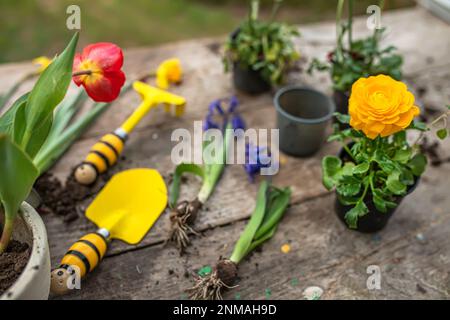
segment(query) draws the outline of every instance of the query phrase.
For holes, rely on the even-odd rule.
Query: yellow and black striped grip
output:
[[[77,169],[75,172],[75,177],[78,182],[82,184],[90,184],[94,182],[100,174],[105,172],[118,161],[118,159],[124,148],[125,139],[119,135],[113,132],[105,135],[91,148],[87,156]]]
[[[92,271],[100,262],[106,253],[107,247],[107,241],[104,236],[98,233],[90,233],[81,238],[71,246],[62,259],[59,267],[52,271],[51,282],[51,289],[54,294],[61,294],[68,291],[67,282],[68,279],[72,274],[68,271],[70,266],[73,272],[74,266],[79,270],[79,274],[82,279],[87,273]]]
[[[123,149],[124,145],[124,140],[119,136],[113,133],[109,133],[102,137],[91,149],[84,161],[86,163],[93,165],[96,170],[98,174],[105,172],[108,168],[114,165],[117,161]]]

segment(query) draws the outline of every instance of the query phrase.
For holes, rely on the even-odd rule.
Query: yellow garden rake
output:
[[[161,104],[164,104],[166,112],[170,112],[171,106],[175,106],[175,116],[182,116],[186,102],[185,98],[143,83],[139,81],[134,81],[133,86],[134,90],[138,92],[142,98],[142,102],[129,118],[118,128],[114,131],[104,136],[91,148],[89,153],[82,163],[78,167],[75,172],[75,179],[81,184],[88,185],[94,183],[100,174],[105,172],[118,161],[118,159],[123,150],[126,141],[129,135],[151,109]]]

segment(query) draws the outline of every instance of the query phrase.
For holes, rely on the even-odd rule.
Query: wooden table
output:
[[[367,235],[349,231],[339,222],[334,213],[334,194],[326,191],[321,183],[320,161],[323,156],[337,153],[338,144],[327,144],[312,158],[297,158],[284,156],[279,174],[274,179],[275,185],[292,187],[293,195],[291,205],[274,238],[241,263],[239,287],[229,291],[223,296],[227,299],[302,299],[304,288],[317,285],[325,290],[322,299],[444,299],[450,296],[450,170],[450,162],[434,168],[429,166],[416,191],[405,199],[385,230],[375,235]],[[204,234],[194,238],[187,254],[181,257],[173,246],[164,246],[168,216],[166,212],[140,244],[133,247],[114,241],[106,259],[82,284],[82,290],[75,290],[65,299],[187,299],[184,290],[192,285],[189,275],[205,265],[213,265],[221,255],[228,257],[254,206],[257,186],[247,181],[242,166],[228,166],[214,194],[200,215],[195,227]],[[174,56],[181,58],[185,71],[184,83],[172,90],[188,99],[187,112],[183,118],[174,118],[158,110],[145,118],[126,146],[126,160],[120,163],[118,169],[141,167],[157,167],[166,178],[175,169],[170,158],[171,147],[170,136],[174,129],[182,127],[192,130],[194,120],[202,120],[210,100],[235,94],[228,75],[224,74],[219,49],[225,38],[186,41],[153,48],[130,49],[125,51],[125,69],[129,80],[146,70],[151,71],[163,59]],[[441,109],[450,102],[450,26],[420,8],[385,13],[381,21],[390,31],[384,43],[397,45],[405,58],[404,71],[406,81],[421,95],[420,99],[428,108]],[[140,101],[136,93],[130,92],[118,100],[51,171],[63,181],[72,167],[82,160],[91,145],[102,135],[116,128]],[[47,227],[52,258],[52,265],[56,266],[70,244],[82,235],[96,228],[83,217],[67,225],[56,215],[48,214],[43,217]],[[302,34],[298,47],[308,62],[314,56],[324,58],[335,42],[335,25],[331,22],[300,27]],[[271,93],[255,97],[239,94],[242,114],[250,128],[273,128],[276,122]],[[8,88],[16,79],[33,67],[28,63],[0,65],[0,84]],[[308,75],[304,73],[291,77],[290,82],[311,85],[330,94],[330,83],[327,74]],[[368,290],[366,284],[370,264],[381,268],[381,290]],[[201,186],[197,179],[189,176],[181,197],[192,198]],[[356,37],[369,34],[364,17],[355,21]],[[447,142],[440,151],[446,156],[450,155],[450,148]],[[279,249],[287,242],[292,250],[286,254]],[[26,83],[20,91],[31,89],[32,83]]]

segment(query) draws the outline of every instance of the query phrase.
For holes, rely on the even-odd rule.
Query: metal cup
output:
[[[277,126],[280,131],[280,150],[288,154],[295,156],[308,156],[313,154],[319,150],[325,139],[325,134],[327,126],[335,111],[335,104],[329,97],[320,92],[310,88],[298,86],[289,86],[281,89],[277,92],[274,98],[274,104],[277,111]]]

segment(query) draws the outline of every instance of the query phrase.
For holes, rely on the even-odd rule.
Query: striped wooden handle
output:
[[[105,135],[91,148],[87,156],[77,169],[75,172],[75,178],[80,184],[89,185],[96,181],[97,177],[108,170],[112,166],[117,163],[118,159],[124,148],[125,140],[123,137],[113,132]]]
[[[106,253],[108,240],[101,234],[97,232],[85,235],[72,245],[62,259],[59,267],[53,270],[51,276],[51,291],[56,294],[64,294],[70,289],[71,285],[69,282],[71,276],[76,276],[83,278],[87,273],[92,271],[100,262]]]

